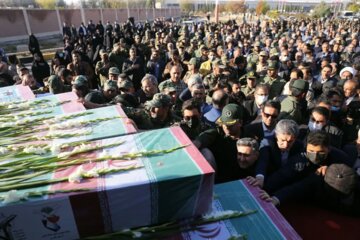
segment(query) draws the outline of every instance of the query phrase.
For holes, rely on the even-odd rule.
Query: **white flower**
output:
[[[103,150],[99,155],[98,157],[101,158],[111,158],[112,157],[108,152],[107,150],[103,149]]]
[[[61,148],[61,144],[58,144],[53,142],[53,144],[52,144],[50,149],[52,153],[52,154],[57,155],[60,153]]]
[[[213,219],[220,218],[234,214],[235,212],[231,210],[227,210],[225,211],[212,211],[211,213],[203,215],[202,218],[205,219]]]
[[[68,178],[68,181],[71,183],[80,183],[82,179],[85,172],[86,171],[84,171],[82,166],[79,166],[76,171],[70,174]]]
[[[57,124],[50,127],[50,128],[54,130],[59,129],[57,130],[61,129],[64,129],[79,128],[83,126],[83,122],[81,121],[71,120],[73,121],[65,121],[67,122]]]
[[[95,166],[94,168],[93,168],[90,170],[84,173],[83,175],[87,177],[94,178],[99,177],[98,171],[97,170]]]
[[[23,150],[24,153],[34,153],[32,154],[42,155],[46,154],[46,150],[40,147],[30,146],[26,147]]]
[[[2,123],[0,126],[2,128],[8,127],[12,127],[16,125],[16,123],[14,122],[5,122],[7,123]]]
[[[91,145],[87,145],[83,143],[80,145],[75,147],[72,152],[75,153],[75,152],[79,152],[86,151],[92,148]]]
[[[18,193],[17,190],[10,190],[8,193],[3,196],[4,200],[3,198],[3,203],[6,204],[20,201],[22,199],[26,199],[28,195],[27,193],[21,194]]]
[[[61,152],[63,153],[59,153],[57,157],[60,158],[66,158],[70,156],[71,152]]]
[[[133,232],[133,237],[136,238],[140,238],[142,235],[142,233],[137,231],[133,231],[132,234]]]
[[[8,153],[9,152],[8,148],[4,147],[0,147],[0,155],[3,155]]]

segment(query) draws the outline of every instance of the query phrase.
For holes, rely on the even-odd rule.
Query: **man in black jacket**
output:
[[[261,109],[261,121],[256,121],[252,123],[245,126],[244,129],[244,136],[256,139],[259,143],[261,142],[263,138],[266,138],[270,140],[275,138],[275,128],[280,111],[281,106],[279,102],[271,100],[267,100]]]

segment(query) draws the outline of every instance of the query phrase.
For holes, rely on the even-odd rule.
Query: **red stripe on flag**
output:
[[[97,192],[93,192],[89,193],[70,196],[70,201],[72,208],[73,213],[76,223],[79,235],[81,238],[103,234],[105,233],[105,225],[103,219],[102,210],[100,204],[100,200]]]
[[[133,125],[131,123],[127,123],[127,119],[126,119],[124,119],[123,123],[126,130],[126,133],[135,133],[137,132]],[[118,112],[120,117],[125,117],[127,118],[127,116],[124,112],[122,108],[118,105],[115,106],[117,112]]]
[[[30,100],[35,98],[35,96],[31,90],[28,86],[17,85],[16,87],[19,93],[22,100]]]
[[[72,92],[67,92],[69,93],[64,93],[55,95],[58,99],[60,101],[66,101],[71,100],[71,102],[67,103],[62,105],[62,109],[64,113],[73,113],[83,111],[85,111],[85,107],[80,103],[77,100],[78,98],[76,94]]]

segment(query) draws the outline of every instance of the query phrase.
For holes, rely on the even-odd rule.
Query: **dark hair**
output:
[[[316,146],[323,146],[327,147],[330,145],[330,141],[327,133],[323,131],[319,130],[317,131],[313,131],[308,134],[307,139],[307,144],[310,144]]]
[[[274,108],[278,111],[279,114],[281,110],[281,105],[279,101],[272,100],[268,100],[262,105],[261,109],[262,108],[263,111],[265,107],[269,107]]]
[[[323,69],[326,68],[330,68],[331,72],[333,69],[333,67],[329,64],[328,64],[324,66]]]
[[[321,106],[319,106],[315,107],[312,111],[313,114],[315,112],[322,115],[326,117],[327,120],[331,119],[330,118],[330,113],[329,109],[326,108]]]
[[[183,114],[185,110],[191,110],[195,109],[198,110],[199,114],[201,112],[201,108],[199,102],[194,99],[188,99],[190,100],[186,100],[182,105],[182,112]]]
[[[298,78],[303,79],[303,73],[300,69],[296,68],[295,68],[291,70],[291,74],[292,72],[296,72],[297,76],[297,79],[300,79]]]
[[[19,62],[19,61],[16,55],[14,54],[12,54],[8,56],[8,60],[10,64],[18,64]]]
[[[59,70],[58,75],[59,77],[64,79],[70,75],[73,76],[73,75],[72,71],[65,68],[63,68]]]
[[[340,98],[344,99],[344,95],[342,91],[340,89],[336,88],[331,88],[333,89],[330,89],[327,93],[325,97],[328,99],[330,99],[335,95],[339,96]]]
[[[321,103],[324,103],[330,106],[331,106],[331,103],[327,96],[322,95],[320,96],[319,97],[316,102],[316,106],[317,105]]]

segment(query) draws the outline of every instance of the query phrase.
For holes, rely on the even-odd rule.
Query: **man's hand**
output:
[[[258,187],[262,188],[264,183],[264,178],[259,176],[256,176],[255,178],[251,176],[247,176],[249,177],[246,177],[246,180],[251,186]]]
[[[276,207],[277,206],[280,204],[280,201],[278,200],[279,199],[273,196],[272,198],[266,191],[262,190],[260,190],[259,195],[260,199],[264,200],[264,201],[273,203]]]
[[[326,170],[327,170],[327,166],[323,166],[319,168],[316,170],[316,173],[319,175],[325,176]]]

